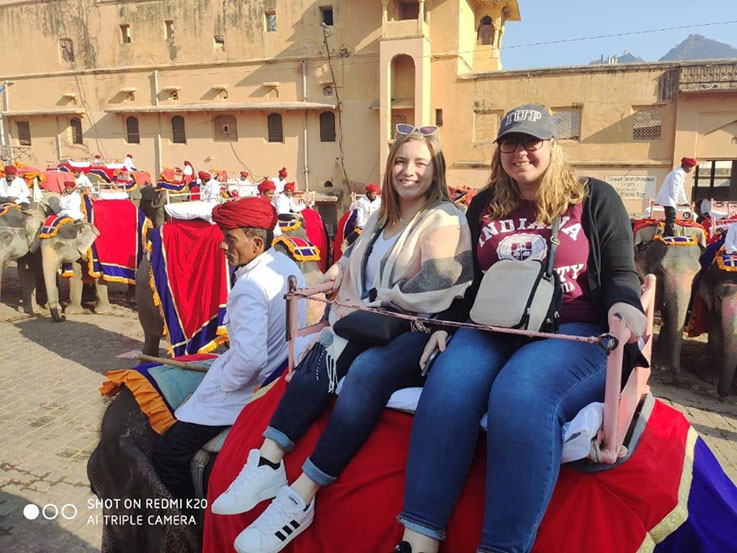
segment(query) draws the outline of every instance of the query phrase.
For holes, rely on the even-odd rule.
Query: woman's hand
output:
[[[338,263],[336,263],[331,266],[321,278],[317,284],[321,284],[332,281],[333,283],[333,291],[337,291],[339,288],[342,281],[343,275],[343,271],[342,266]]]
[[[628,343],[637,342],[645,333],[647,325],[647,318],[644,313],[632,305],[624,302],[615,302],[610,308],[608,312],[608,318],[615,314],[619,314],[624,320],[627,326],[631,332],[631,336]]]
[[[425,367],[432,354],[437,350],[444,352],[446,348],[446,342],[448,335],[447,331],[441,330],[433,333],[430,337],[422,353],[419,364],[422,371]]]

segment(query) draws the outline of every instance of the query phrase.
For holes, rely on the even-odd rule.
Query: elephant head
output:
[[[59,311],[59,297],[56,278],[62,263],[73,262],[85,257],[95,239],[99,236],[99,231],[89,223],[75,223],[61,226],[56,236],[40,240],[40,245],[42,256],[43,271],[48,297],[48,303],[52,318],[56,322],[62,322],[66,318]]]
[[[140,209],[152,223],[155,229],[161,226],[165,223],[165,214],[164,207],[166,204],[168,194],[166,190],[156,189],[150,186],[146,186],[141,189]]]
[[[657,278],[656,302],[661,314],[661,327],[653,358],[653,364],[669,369],[676,375],[680,372],[681,347],[686,314],[691,294],[693,280],[700,269],[699,257],[703,252],[703,248],[697,244],[686,246],[669,246],[657,240],[639,243],[635,248],[635,258],[637,269],[641,279],[648,273],[654,274]]]
[[[726,397],[730,392],[737,368],[737,272],[725,271],[718,268],[717,264],[713,262],[706,270],[700,280],[698,293],[704,301],[708,317],[709,365],[718,368],[718,394]]]
[[[44,218],[42,214],[36,210],[22,211],[18,209],[9,209],[7,213],[0,218],[0,283],[2,279],[2,272],[8,261],[17,260],[35,251],[33,247],[34,241],[43,223]],[[33,295],[35,288],[35,275],[22,271],[27,263],[18,263],[23,302],[23,307],[26,313],[33,314]]]

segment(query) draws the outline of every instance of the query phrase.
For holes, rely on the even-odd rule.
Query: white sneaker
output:
[[[287,485],[287,479],[283,461],[281,461],[277,470],[269,466],[259,466],[260,452],[256,449],[252,449],[249,453],[247,462],[239,474],[224,493],[223,493],[212,503],[211,510],[214,514],[224,515],[244,513],[250,510],[262,501],[276,497],[281,488]]]
[[[276,553],[280,551],[310,525],[314,518],[315,499],[307,507],[301,496],[289,486],[284,486],[272,502],[261,515],[248,527],[239,534],[234,543],[235,550],[239,553]]]

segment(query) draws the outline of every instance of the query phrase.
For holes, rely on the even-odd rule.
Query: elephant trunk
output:
[[[686,315],[691,292],[691,287],[695,273],[690,271],[681,271],[668,276],[663,287],[663,300],[661,310],[662,323],[657,347],[661,364],[676,374],[680,373],[680,364],[682,341]]]
[[[58,256],[52,247],[42,248],[42,260],[44,280],[47,293],[48,304],[51,316],[54,322],[62,322],[66,320],[66,317],[60,313],[59,295],[57,283],[57,275],[60,264]]]
[[[722,364],[719,376],[718,390],[719,396],[725,396],[729,395],[737,367],[737,298],[733,295],[728,297],[723,297],[721,303],[721,322],[723,343],[722,360]]]

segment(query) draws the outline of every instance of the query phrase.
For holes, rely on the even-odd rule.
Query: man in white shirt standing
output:
[[[13,165],[6,165],[4,169],[5,176],[0,179],[0,197],[9,202],[19,204],[26,210],[30,204],[30,193],[29,188],[23,178],[17,176],[17,168]]]
[[[233,423],[255,389],[269,376],[284,370],[287,362],[286,321],[286,305],[283,297],[287,290],[287,280],[290,275],[296,275],[298,287],[305,287],[305,280],[296,264],[288,257],[270,247],[277,216],[273,206],[259,198],[248,198],[215,206],[212,220],[219,225],[225,237],[220,247],[226,250],[227,262],[236,269],[235,282],[228,296],[226,323],[231,348],[215,360],[192,396],[175,411],[177,422],[157,441],[153,451],[153,464],[162,480],[176,498],[193,498],[194,494],[190,470],[191,459],[200,447]],[[305,325],[306,307],[299,302],[299,325]]]
[[[288,175],[286,168],[282,167],[278,172],[278,176],[271,179],[275,186],[276,190],[276,196],[282,193],[286,184],[286,179]]]
[[[249,173],[246,171],[240,171],[240,175],[236,180],[235,192],[236,192],[239,198],[243,198],[257,196],[258,194],[257,188],[248,177]]]
[[[694,158],[686,157],[682,157],[680,166],[668,173],[655,199],[655,204],[663,206],[665,214],[665,225],[663,236],[675,236],[675,230],[676,208],[680,205],[690,205],[685,194],[684,185],[686,174],[691,173],[698,163]]]
[[[276,196],[274,201],[278,215],[291,213],[298,214],[306,208],[305,204],[301,202],[297,203],[294,198],[294,194],[296,187],[294,182],[285,183],[284,191]]]
[[[379,190],[379,186],[375,184],[368,184],[365,188],[366,194],[357,201],[356,227],[362,229],[365,225],[368,219],[374,212],[378,211],[381,205],[381,199],[378,195]]]
[[[123,162],[123,164],[126,170],[130,173],[137,171],[136,167],[134,166],[132,154],[127,154]]]
[[[216,203],[220,200],[221,183],[208,172],[200,171],[198,174],[202,182],[200,193],[200,200],[210,203]]]

